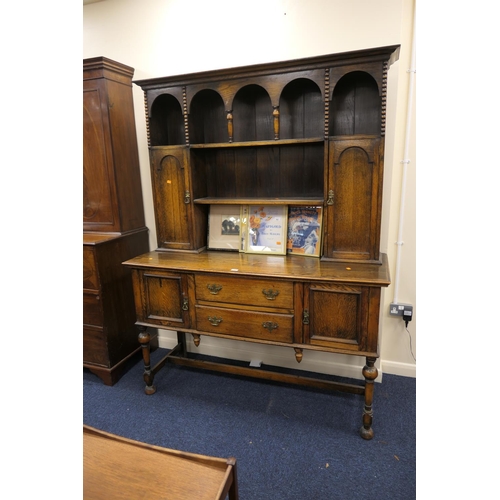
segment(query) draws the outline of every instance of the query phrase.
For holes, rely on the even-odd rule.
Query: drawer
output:
[[[110,363],[106,339],[102,329],[85,327],[83,329],[83,362],[101,365],[109,367]]]
[[[99,289],[99,281],[97,272],[97,268],[95,256],[93,248],[85,246],[83,248],[83,288],[97,290]]]
[[[197,330],[202,331],[257,339],[291,343],[293,338],[293,314],[273,314],[233,309],[229,309],[196,305]]]
[[[90,293],[83,293],[83,323],[88,325],[103,326],[103,315],[101,299],[99,295]]]
[[[256,306],[269,307],[274,308],[293,309],[293,283],[282,281],[232,277],[201,275],[196,275],[196,299],[199,301],[205,301]]]

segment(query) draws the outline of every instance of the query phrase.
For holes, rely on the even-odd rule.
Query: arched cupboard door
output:
[[[158,247],[183,250],[189,250],[191,246],[190,234],[191,206],[189,180],[186,165],[186,149],[169,147],[170,148],[156,148],[151,151],[151,167],[154,171],[153,179],[153,196],[156,209],[156,223]]]
[[[353,137],[343,140],[329,140],[329,175],[327,199],[328,223],[324,257],[342,260],[354,260],[379,261],[379,232],[382,186],[380,138],[374,137]]]

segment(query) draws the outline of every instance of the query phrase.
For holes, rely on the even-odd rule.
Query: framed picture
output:
[[[287,253],[290,254],[317,257],[321,256],[322,215],[322,206],[290,206],[288,213],[287,248]]]
[[[240,205],[211,205],[210,208],[208,230],[208,249],[213,250],[218,250],[239,251],[241,244]]]
[[[279,205],[263,206],[256,205],[248,207],[248,217],[246,237],[246,253],[252,253],[286,255],[287,220],[288,216],[288,207]]]
[[[248,231],[248,221],[249,205],[241,205],[240,210],[240,247],[239,252],[246,252],[247,247]]]

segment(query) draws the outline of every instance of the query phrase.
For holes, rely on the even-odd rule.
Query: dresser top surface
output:
[[[153,251],[124,262],[126,266],[141,269],[154,269],[168,271],[204,273],[216,273],[237,276],[252,276],[293,279],[302,280],[343,282],[363,284],[375,286],[388,286],[390,282],[390,275],[386,254],[381,254],[382,264],[327,261],[323,261],[317,258],[299,256],[257,255],[234,252],[226,252],[206,251],[199,254]]]

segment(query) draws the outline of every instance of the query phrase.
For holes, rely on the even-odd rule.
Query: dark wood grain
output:
[[[131,270],[122,265],[122,261],[143,253],[149,249],[148,229],[122,234],[84,233],[83,243],[84,257],[83,292],[83,366],[99,376],[108,385],[113,385],[120,378],[123,369],[131,355],[138,353],[137,332],[134,326],[136,319],[134,304],[134,296]]]
[[[134,300],[131,270],[124,267],[122,262],[149,250],[148,230],[145,224],[132,92],[133,68],[104,57],[83,60],[83,305],[83,366],[99,376],[107,385],[112,385],[119,379],[129,359],[140,351],[135,327]]]
[[[83,226],[86,231],[124,232],[144,227],[145,223],[132,92],[132,84],[133,68],[101,57],[83,60]]]
[[[398,56],[398,47],[392,46],[302,59],[136,81],[143,90],[151,131],[149,141],[158,243],[158,250],[128,260],[123,265],[133,272],[136,311],[145,368],[145,394],[155,394],[154,377],[168,362],[319,387],[330,387],[364,395],[362,438],[371,439],[373,383],[377,375],[374,363],[379,354],[379,320],[382,288],[391,285],[387,255],[380,253],[380,236],[384,162],[385,107],[388,67]],[[322,206],[322,258],[293,255],[263,255],[207,250],[207,222],[210,205],[252,205],[256,204]],[[311,350],[366,357],[364,388],[320,382],[190,358],[186,338],[190,334],[197,348],[206,336],[285,347],[299,364]],[[149,327],[162,327],[177,330],[178,346],[151,368]]]
[[[299,256],[272,256],[256,255],[233,252],[227,252],[208,251],[200,254],[177,253],[167,252],[151,252],[126,261],[125,266],[141,269],[159,269],[199,273],[215,273],[234,276],[253,276],[294,279],[301,281],[321,281],[351,283],[379,286],[388,286],[390,282],[390,275],[386,253],[382,255],[382,264],[358,263],[327,261]]]

